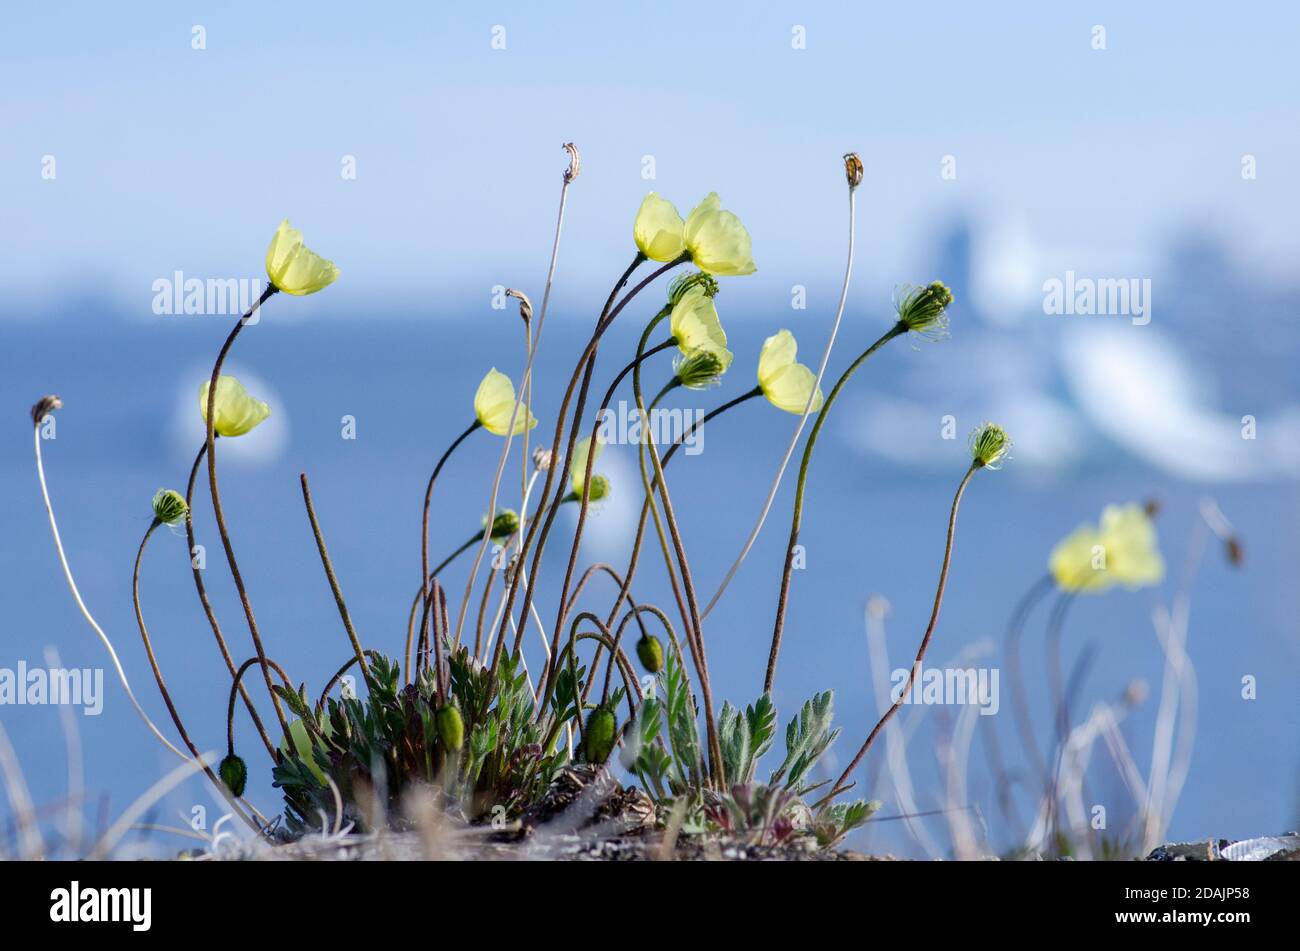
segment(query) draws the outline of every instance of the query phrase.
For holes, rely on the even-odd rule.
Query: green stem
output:
[[[787,609],[795,551],[797,547],[811,457],[824,423],[841,391],[860,366],[872,355],[892,339],[908,332],[906,327],[900,320],[856,359],[841,376],[827,397],[807,440],[801,462],[796,489],[790,536],[788,542],[768,663],[765,674],[763,692],[768,694],[772,691]]]

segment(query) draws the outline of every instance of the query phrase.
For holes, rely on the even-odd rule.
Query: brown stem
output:
[[[884,713],[869,734],[860,749],[832,787],[831,791],[814,805],[814,810],[829,802],[846,788],[845,782],[857,767],[884,726],[906,701],[935,629],[942,604],[952,553],[957,515],[962,496],[972,477],[982,466],[977,462],[970,466],[960,483],[954,497],[948,522],[944,553],[937,587],[930,618],[915,659],[899,697]]]
[[[633,370],[633,387],[636,404],[642,419],[642,446],[648,453],[655,471],[655,477],[676,556],[687,603],[690,613],[687,642],[692,643],[691,630],[694,634],[695,662],[706,719],[706,735],[709,747],[714,782],[725,783],[725,770],[713,707],[711,685],[699,609],[691,573],[665,479],[663,466],[651,430],[641,387],[641,365],[639,360]],[[643,469],[643,480],[652,505],[655,485],[646,479]],[[644,350],[646,338],[644,333],[638,351]]]
[[[477,661],[481,656],[484,621],[495,579],[499,570],[494,564],[490,569],[484,585],[483,593],[476,623],[474,657]]]
[[[653,500],[648,495],[643,504],[633,544],[628,567],[624,573],[619,593],[607,618],[607,624],[612,624],[620,612],[625,599],[632,604],[629,591],[639,563],[639,556]],[[708,413],[689,428],[669,447],[662,460],[662,465],[666,468],[678,449],[697,429],[721,414],[761,394],[761,386],[756,388],[720,405]],[[669,573],[676,593],[675,578]]]
[[[369,669],[366,663],[364,653],[338,582],[315,511],[306,473],[301,472],[300,481],[305,507],[326,575],[344,626],[353,647],[356,658],[361,667],[364,678],[369,678]]]
[[[435,483],[445,463],[460,444],[482,425],[480,421],[476,420],[454,440],[438,460],[428,482],[424,499],[422,517],[421,560],[421,585],[424,592],[424,606],[421,622],[421,640],[426,639],[430,605],[429,591],[429,517],[431,498]],[[436,638],[434,643],[436,671],[441,686],[442,667],[441,639]],[[489,527],[496,514],[489,512]]]
[[[233,677],[232,685],[229,691],[227,725],[228,755],[234,755],[234,747],[233,726],[236,692],[242,689],[242,678],[247,669],[253,664],[262,662],[262,658],[255,656],[244,661],[238,668]],[[265,663],[275,670],[282,680],[286,688],[292,690],[293,685],[291,680],[280,665],[270,658],[266,658]],[[286,733],[286,747],[292,750],[292,738]]]
[[[879,338],[850,365],[840,377],[826,398],[807,440],[801,462],[796,489],[790,532],[780,588],[768,663],[765,673],[763,693],[768,694],[772,691],[787,609],[793,564],[801,525],[803,508],[812,454],[825,422],[840,393],[853,375],[866,360],[892,339],[907,333],[907,326],[900,320]]]
[[[132,579],[132,598],[135,615],[147,656],[159,690],[172,720],[182,740],[207,777],[236,813],[255,831],[260,832],[260,828],[240,808],[234,797],[205,761],[185,728],[170,694],[157,661],[143,616],[139,588],[140,569],[145,548],[154,531],[162,524],[159,519],[154,518],[145,532],[135,557]]]
[[[289,738],[288,726],[279,697],[274,692],[264,647],[244,582],[237,561],[224,516],[217,479],[215,455],[215,400],[222,366],[246,319],[279,289],[272,283],[260,296],[258,300],[240,319],[231,331],[218,354],[210,379],[206,415],[206,441],[209,484],[214,513],[228,563],[241,603],[262,670],[266,686],[285,737]]]
[[[653,355],[675,346],[676,341],[670,338],[639,355],[619,372],[609,386],[597,411],[591,433],[583,480],[578,517],[564,578],[559,594],[555,630],[561,630],[568,608],[567,602],[569,590],[576,564],[590,502],[590,492],[596,454],[595,447],[602,419],[619,385],[628,374],[638,367],[641,362]]]
[[[551,449],[552,463],[548,469],[541,496],[543,500],[549,498],[557,469],[568,470],[579,427],[573,426],[562,465],[559,456],[560,443],[565,430],[568,409],[581,374],[583,385],[574,416],[575,420],[581,419],[595,355],[601,337],[626,305],[642,290],[660,276],[689,258],[685,255],[657,269],[631,289],[616,306],[610,307],[617,292],[644,258],[639,253],[610,294],[594,333],[579,360],[557,415],[556,429]],[[507,590],[505,609],[489,673],[485,702],[490,699],[510,619],[522,572],[516,572]],[[531,575],[536,575],[546,540],[564,494],[561,488],[549,510],[533,555],[534,559]],[[535,518],[530,524],[518,557],[521,563],[529,551],[540,522]],[[530,584],[526,586],[521,614],[526,620],[535,586]],[[516,635],[513,651],[518,652],[526,625],[522,623]]]
[[[205,584],[202,578],[202,570],[194,563],[195,535],[193,523],[193,498],[199,467],[206,453],[207,447],[206,441],[198,451],[187,482],[185,528],[191,568],[198,596],[232,680],[236,673],[236,668],[207,594]],[[271,758],[275,758],[274,747],[245,687],[241,683],[239,690],[253,722]]]

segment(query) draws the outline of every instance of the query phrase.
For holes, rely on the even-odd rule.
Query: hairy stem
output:
[[[763,692],[770,693],[773,685],[786,614],[794,560],[802,518],[803,507],[812,453],[827,417],[844,386],[863,363],[890,340],[905,333],[907,327],[900,321],[861,354],[843,373],[826,399],[807,440],[801,462],[795,494],[790,534],[787,547],[768,662],[765,674]]]
[[[233,795],[211,769],[194,743],[184,725],[166,684],[155,655],[142,612],[139,581],[143,555],[148,542],[162,521],[154,517],[144,534],[135,557],[132,576],[132,601],[137,624],[156,683],[172,720],[184,744],[209,780],[238,816],[254,830],[260,832],[258,825],[251,820],[239,806]]]
[[[334,570],[315,511],[306,473],[300,474],[300,481],[305,507],[327,578],[343,623],[364,677],[369,678],[369,668],[366,662],[364,652],[354,626]]]
[[[427,638],[430,607],[429,588],[429,518],[431,498],[435,483],[442,469],[452,454],[464,440],[482,425],[476,418],[448,447],[436,463],[427,485],[422,510],[421,561],[421,590],[424,604],[421,623],[420,636],[422,641]],[[441,646],[440,639],[435,639],[435,652],[436,672],[441,688],[442,665]],[[494,509],[489,511],[489,520],[495,515]]]
[[[752,549],[764,525],[775,499],[784,475],[807,420],[812,411],[815,394],[823,379],[843,316],[854,265],[856,205],[856,184],[850,179],[848,197],[848,242],[845,272],[836,313],[808,402],[783,457],[759,516],[738,556],[728,570],[719,586],[705,607],[702,617],[707,618],[718,602]]]
[[[209,484],[214,513],[228,563],[241,603],[255,648],[260,661],[265,683],[284,734],[289,737],[289,729],[279,697],[275,693],[263,643],[231,541],[223,510],[217,478],[215,451],[215,402],[221,369],[230,350],[248,318],[278,289],[272,283],[260,296],[258,300],[236,323],[219,352],[210,378],[206,411],[206,441]]]
[[[134,694],[116,651],[106,633],[90,613],[82,598],[71,571],[62,543],[46,482],[41,451],[41,420],[35,419],[34,432],[35,454],[38,479],[57,554],[72,596],[83,616],[97,635],[108,652],[122,686],[138,715],[157,739],[181,760],[189,762],[191,758],[168,740],[148,716]]]
[[[205,441],[198,450],[188,478],[186,493],[186,512],[185,521],[188,555],[198,597],[229,673],[233,680],[236,674],[236,667],[207,594],[201,568],[195,564],[194,553],[196,546],[193,518],[193,497],[199,469],[208,448]],[[275,760],[275,748],[245,686],[241,682],[239,692],[269,756]]]
[[[814,805],[814,810],[829,802],[847,787],[846,783],[886,724],[905,702],[913,685],[917,671],[921,665],[935,629],[942,604],[952,554],[957,516],[961,499],[972,477],[982,467],[977,461],[968,468],[955,493],[948,522],[944,552],[935,596],[930,617],[913,665],[898,697],[879,719],[854,757],[832,787],[830,793]]]

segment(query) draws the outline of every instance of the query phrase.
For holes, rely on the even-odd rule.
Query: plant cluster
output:
[[[481,379],[462,427],[449,419],[450,444],[433,462],[419,518],[420,563],[401,657],[363,645],[330,558],[305,472],[300,477],[304,507],[349,646],[347,659],[315,699],[268,653],[231,538],[218,482],[218,449],[228,439],[245,437],[273,411],[222,370],[250,315],[274,296],[315,294],[336,281],[340,269],[304,246],[301,233],[283,221],[265,254],[269,287],[230,332],[198,394],[206,430],[184,491],[160,490],[134,565],[135,615],[160,693],[187,753],[175,747],[135,704],[146,724],[179,756],[200,765],[238,814],[261,832],[269,825],[243,797],[249,771],[235,747],[234,723],[241,704],[271,759],[290,831],[406,823],[408,795],[419,789],[472,822],[525,814],[567,764],[619,762],[685,831],[721,830],[771,844],[802,833],[830,846],[869,818],[879,802],[840,801],[875,737],[912,688],[910,680],[838,778],[815,778],[818,761],[838,737],[829,690],[808,700],[784,728],[784,756],[760,783],[758,767],[777,739],[778,717],[772,694],[814,447],[841,393],[865,361],[894,338],[942,334],[953,294],[938,281],[902,292],[887,330],[848,364],[826,395],[821,388],[844,311],[843,295],[817,370],[798,361],[796,337],[784,328],[765,339],[752,385],[712,406],[697,427],[756,400],[799,418],[766,505],[726,580],[706,605],[696,587],[665,473],[689,432],[660,447],[647,420],[662,400],[678,388],[704,395],[737,373],[716,306],[721,281],[754,273],[750,234],[712,193],[683,218],[668,200],[650,193],[634,217],[632,259],[613,285],[566,385],[548,442],[530,448],[534,362],[542,337],[551,287],[548,281],[539,311],[516,289],[525,347],[519,387],[494,367]],[[201,470],[254,653],[238,664],[196,566],[194,586],[230,680],[226,755],[214,772],[200,757],[163,677],[141,609],[138,578],[146,544],[159,525],[182,525],[193,550],[195,490]],[[761,529],[808,419],[814,420],[803,447],[764,683],[758,698],[743,709],[714,701],[704,622]],[[588,511],[616,489],[595,468],[602,449],[600,416],[624,384],[629,385],[640,417],[638,491],[642,507],[630,559],[623,569],[598,563],[576,570]],[[430,522],[439,478],[458,447],[481,430],[504,440],[479,529],[435,565]],[[660,279],[678,272],[644,321],[635,351],[596,403],[592,389],[598,356],[612,325]],[[952,506],[933,610],[917,654],[918,666],[935,630],[949,568],[958,504],[975,473],[999,466],[1011,444],[1000,426],[978,427]],[[634,597],[633,588],[650,523],[675,602],[674,613]],[[562,582],[542,588],[534,582],[562,505],[578,508]],[[459,599],[441,583],[449,564],[473,552],[467,585]],[[854,201],[863,166],[852,154],[845,159],[849,199],[851,272]],[[590,607],[589,582],[604,574],[617,589],[599,611]],[[518,459],[519,508],[503,508],[504,473]],[[645,389],[642,378],[665,352],[676,356],[657,389]],[[51,396],[32,410],[39,467],[41,422],[60,404]],[[577,150],[570,146],[561,203],[578,174]],[[269,705],[254,701],[248,673],[261,678]],[[530,627],[540,635],[536,648],[524,650]]]

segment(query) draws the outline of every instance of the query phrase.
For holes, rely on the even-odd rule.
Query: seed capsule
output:
[[[446,747],[453,752],[457,752],[462,748],[464,739],[464,723],[459,710],[454,706],[448,705],[439,709],[436,714],[436,725],[439,738]]]
[[[588,719],[585,730],[585,756],[588,763],[602,766],[608,759],[614,746],[617,733],[617,722],[613,710],[607,706],[602,705],[593,710]]]
[[[241,797],[246,789],[247,773],[247,768],[245,763],[238,755],[230,754],[221,761],[218,772],[221,779],[235,797]]]
[[[664,653],[661,641],[655,636],[646,634],[641,637],[636,646],[637,654],[644,668],[650,673],[657,673],[662,669],[664,660]]]

